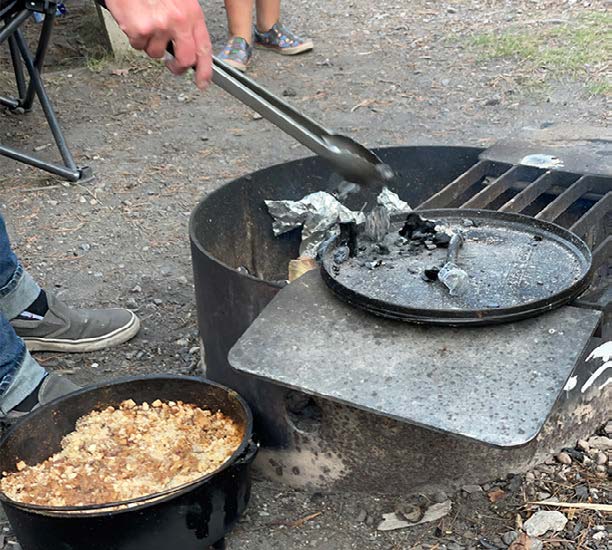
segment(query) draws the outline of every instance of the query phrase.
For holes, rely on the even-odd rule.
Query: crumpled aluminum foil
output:
[[[273,219],[273,233],[277,236],[302,226],[302,242],[300,248],[300,257],[316,258],[320,245],[331,237],[339,233],[338,224],[351,222],[362,223],[366,220],[364,213],[351,211],[341,203],[332,195],[326,192],[315,192],[298,201],[285,200],[277,201],[264,201]],[[386,207],[391,214],[410,211],[410,207],[395,194],[385,187],[377,199],[378,204]]]

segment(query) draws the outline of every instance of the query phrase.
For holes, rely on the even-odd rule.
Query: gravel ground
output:
[[[73,304],[131,307],[143,318],[143,329],[138,338],[116,350],[84,355],[39,354],[40,363],[83,384],[120,375],[162,372],[196,373],[199,357],[187,230],[188,214],[199,199],[227,180],[262,167],[307,155],[306,151],[217,89],[198,94],[188,78],[174,79],[157,65],[138,58],[116,63],[89,57],[98,51],[96,34],[89,25],[92,18],[81,0],[60,24],[48,60],[47,84],[76,159],[93,167],[97,179],[87,184],[68,184],[2,158],[0,162],[0,204],[19,255],[39,281]],[[519,127],[556,121],[606,125],[608,97],[593,94],[589,82],[602,72],[599,66],[569,73],[526,64],[519,58],[491,58],[474,46],[472,35],[507,32],[518,27],[534,34],[602,12],[605,2],[456,0],[449,2],[331,2],[296,0],[284,20],[315,40],[316,52],[290,60],[258,51],[251,75],[327,125],[370,146],[431,143],[487,145]],[[571,464],[553,463],[527,477],[516,477],[456,495],[421,495],[399,502],[384,497],[298,493],[264,481],[256,481],[252,506],[230,541],[229,548],[269,549],[276,548],[390,549],[419,548],[506,548],[521,522],[531,515],[529,488],[565,499],[604,502],[602,472],[597,472],[597,454],[588,465],[574,457]],[[605,519],[596,511],[576,515],[560,533],[543,535],[547,548],[606,548]],[[51,141],[40,125],[42,117],[38,109],[25,117],[0,112],[2,142],[52,155]],[[421,526],[388,532],[377,531],[383,513],[413,514],[451,499],[452,511],[442,519]],[[225,22],[220,2],[206,11],[215,44],[223,42]],[[9,90],[10,76],[4,64],[0,70],[0,90]],[[520,538],[511,550],[526,550],[529,546]],[[17,548],[9,533],[4,538],[7,548]],[[561,472],[568,480],[553,481]]]

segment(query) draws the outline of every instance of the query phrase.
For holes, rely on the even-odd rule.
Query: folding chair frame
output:
[[[30,112],[36,97],[41,104],[46,120],[62,158],[62,164],[47,161],[35,156],[4,145],[0,144],[0,154],[7,157],[62,177],[69,181],[78,181],[91,178],[92,174],[90,167],[77,167],[69,149],[41,77],[42,67],[49,43],[56,13],[57,2],[48,0],[12,0],[0,8],[0,45],[8,41],[12,64],[14,69],[17,92],[17,98],[0,96],[0,104],[17,113]],[[32,55],[20,27],[36,12],[45,14],[35,55]],[[25,78],[27,73],[29,81]]]

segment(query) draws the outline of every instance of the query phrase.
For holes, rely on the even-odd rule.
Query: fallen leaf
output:
[[[497,488],[487,493],[488,498],[491,503],[495,503],[501,500],[506,497],[506,492],[505,492],[501,489]]]

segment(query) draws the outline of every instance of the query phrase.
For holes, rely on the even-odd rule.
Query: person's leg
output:
[[[4,415],[28,396],[39,386],[46,373],[34,360],[28,352],[23,341],[17,337],[8,320],[17,316],[31,304],[40,295],[40,288],[22,267],[11,249],[6,227],[3,219],[0,214],[0,415]]]
[[[252,43],[252,28],[254,0],[225,0],[225,5],[228,23],[228,33],[230,39],[237,38],[242,38],[250,44]]]
[[[256,0],[256,25],[259,32],[264,33],[270,30],[280,20],[281,6],[280,0]]]
[[[0,417],[6,416],[11,410],[21,403],[37,389],[47,374],[45,370],[31,357],[22,340],[18,338],[5,316],[0,315]]]
[[[227,64],[241,71],[245,71],[250,63],[252,56],[252,21],[254,4],[254,0],[225,0],[225,4],[228,23],[228,30],[229,38],[223,49],[219,52],[218,57]]]
[[[301,38],[283,25],[280,20],[281,4],[280,0],[256,0],[257,12],[256,23],[254,31],[254,43],[256,47],[271,50],[284,55],[294,55],[312,50],[313,48],[313,41]]]

